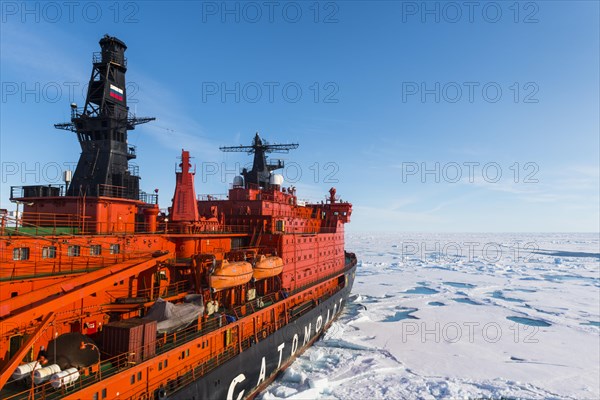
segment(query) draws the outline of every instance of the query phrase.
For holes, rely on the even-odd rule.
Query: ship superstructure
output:
[[[72,121],[55,126],[75,132],[83,150],[73,176],[62,186],[12,186],[10,198],[24,209],[12,220],[5,211],[0,217],[0,397],[4,399],[38,398],[133,399],[239,399],[254,396],[327,328],[342,308],[352,286],[356,264],[355,255],[344,251],[344,224],[349,222],[353,205],[339,200],[333,187],[326,200],[313,204],[299,201],[294,187],[286,187],[277,170],[283,167],[282,161],[268,162],[266,153],[291,151],[299,144],[270,144],[256,133],[250,146],[221,147],[222,151],[243,151],[254,155],[253,167],[235,178],[226,196],[196,195],[190,152],[182,150],[173,201],[168,210],[159,210],[158,195],[139,191],[139,173],[130,162],[136,156],[135,148],[127,143],[127,131],[154,118],[138,118],[130,113],[126,103],[126,45],[117,38],[106,36],[100,40],[101,52],[95,55],[85,108],[72,105]]]

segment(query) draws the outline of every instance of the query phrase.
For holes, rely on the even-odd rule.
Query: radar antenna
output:
[[[261,138],[257,132],[254,137],[252,145],[228,146],[218,148],[224,152],[245,152],[248,154],[254,154],[253,167],[249,172],[245,167],[242,171],[246,184],[254,184],[264,188],[268,187],[271,171],[283,168],[284,164],[283,160],[277,160],[273,163],[267,163],[267,158],[266,153],[289,153],[290,150],[298,148],[299,144],[295,143],[285,144],[271,144]]]

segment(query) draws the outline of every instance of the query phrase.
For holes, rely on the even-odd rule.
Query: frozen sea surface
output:
[[[599,234],[347,234],[347,250],[356,252],[359,262],[353,293],[344,312],[319,341],[307,351],[258,398],[264,399],[461,399],[465,398],[600,399],[600,247]]]

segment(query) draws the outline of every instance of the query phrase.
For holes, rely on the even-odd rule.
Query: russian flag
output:
[[[110,97],[112,97],[120,101],[123,101],[123,90],[111,84],[110,85]]]

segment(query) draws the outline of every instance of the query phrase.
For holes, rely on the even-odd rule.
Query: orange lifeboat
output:
[[[283,261],[281,257],[273,256],[269,256],[261,255],[257,261],[255,266],[253,270],[253,278],[256,280],[260,280],[278,275],[282,272],[283,268]]]
[[[252,265],[250,263],[243,261],[231,263],[224,259],[219,265],[217,265],[214,271],[210,276],[210,286],[215,290],[221,290],[230,288],[244,284],[250,281],[253,275]]]

